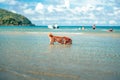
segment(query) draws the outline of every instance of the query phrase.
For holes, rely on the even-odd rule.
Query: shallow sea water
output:
[[[0,32],[0,80],[120,80],[120,44],[120,38],[119,33],[105,33],[101,34],[97,33],[73,33],[53,32],[54,35],[63,35],[68,36],[73,39],[73,44],[71,45],[61,45],[57,43],[54,44],[56,45],[49,45],[49,40],[48,35],[47,37],[48,32],[17,32],[9,31],[11,32],[2,31],[4,32]]]

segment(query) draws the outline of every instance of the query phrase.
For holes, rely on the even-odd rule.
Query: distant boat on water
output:
[[[51,29],[58,29],[60,27],[56,24],[54,25],[48,25],[48,28]]]

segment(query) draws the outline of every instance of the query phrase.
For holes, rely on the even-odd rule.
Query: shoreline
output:
[[[6,34],[7,35],[44,35],[42,34],[47,35],[49,33],[53,33],[55,35],[59,35],[63,36],[67,35],[68,36],[72,36],[76,35],[79,36],[77,35],[84,36],[89,36],[102,37],[109,37],[120,38],[120,33],[112,32],[101,32],[103,33],[95,32],[37,32],[23,31],[24,32],[20,31],[2,31],[1,33],[0,31],[0,35]]]

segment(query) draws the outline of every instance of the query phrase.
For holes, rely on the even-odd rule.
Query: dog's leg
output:
[[[50,38],[50,45],[54,45],[54,39],[52,38]]]

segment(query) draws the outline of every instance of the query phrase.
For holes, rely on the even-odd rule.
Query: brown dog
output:
[[[72,41],[69,37],[63,36],[64,37],[60,36],[55,36],[51,34],[53,33],[49,33],[48,35],[50,39],[50,44],[54,44],[54,42],[57,42],[61,44],[70,44],[68,45],[72,44]]]

